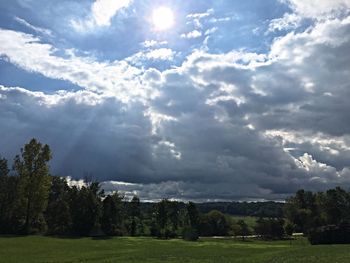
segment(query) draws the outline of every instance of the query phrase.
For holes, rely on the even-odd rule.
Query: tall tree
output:
[[[23,213],[24,224],[23,229],[26,234],[33,232],[40,231],[44,225],[44,220],[43,213],[46,209],[50,186],[51,182],[51,178],[49,172],[49,167],[48,163],[52,158],[50,149],[47,144],[43,145],[35,139],[33,139],[21,149],[21,154],[16,156],[14,160],[14,168],[19,176],[19,187],[18,191],[19,197],[19,204]]]
[[[45,213],[45,217],[48,227],[48,234],[58,234],[60,235],[69,233],[71,229],[71,219],[69,203],[70,189],[65,179],[60,177],[54,176],[52,179],[52,183],[50,191],[48,204],[47,209]]]
[[[136,196],[134,196],[130,202],[129,204],[129,208],[130,226],[130,234],[131,236],[135,236],[137,232],[137,226],[140,221],[141,212],[140,209],[140,199]]]
[[[3,158],[2,159],[0,155],[0,177],[4,177],[8,176],[9,172],[8,166],[8,162],[7,159]]]
[[[17,224],[15,216],[15,204],[17,195],[17,191],[18,177],[13,176],[9,176],[9,171],[7,161],[5,158],[0,158],[0,233],[7,234],[13,233],[17,231]]]
[[[112,195],[108,195],[103,201],[102,208],[101,227],[104,233],[111,236],[118,235],[122,235],[123,233],[122,228],[123,230],[123,203],[122,201],[123,197],[116,192]]]
[[[98,227],[101,211],[101,194],[100,187],[99,183],[95,182],[88,185],[84,186],[79,189],[77,187],[73,187],[71,191],[70,206],[71,211],[72,221],[73,230],[76,234],[85,236],[90,235],[93,229]]]
[[[193,202],[189,202],[186,206],[189,220],[189,225],[193,228],[197,230],[198,230],[200,219],[199,212],[196,206]]]

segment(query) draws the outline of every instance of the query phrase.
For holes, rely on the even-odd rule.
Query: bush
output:
[[[285,233],[283,225],[284,225],[284,220],[280,219],[272,219],[274,218],[266,219],[260,218],[256,221],[255,232],[256,234],[265,239],[282,239]]]
[[[292,236],[294,231],[294,225],[292,223],[288,222],[285,226],[284,228],[285,232],[288,236]]]
[[[189,241],[197,241],[199,237],[198,232],[196,229],[189,227],[187,227],[183,229],[183,231],[182,236],[184,240]]]
[[[334,225],[329,225],[320,227],[310,230],[308,234],[308,238],[309,242],[313,245],[322,244],[350,244],[350,224],[348,223],[344,223],[338,226]]]

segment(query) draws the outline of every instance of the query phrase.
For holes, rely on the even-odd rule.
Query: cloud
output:
[[[128,61],[113,61],[99,62],[91,58],[72,55],[58,56],[55,48],[28,34],[5,30],[0,31],[1,56],[24,70],[39,73],[50,78],[63,79],[79,85],[82,89],[75,92],[56,92],[49,94],[16,87],[0,87],[0,133],[5,135],[0,139],[5,153],[12,153],[33,136],[52,146],[54,154],[52,168],[55,173],[79,180],[87,171],[104,183],[105,189],[125,191],[129,195],[137,193],[146,200],[156,200],[163,197],[176,198],[185,200],[282,199],[303,187],[310,190],[321,190],[338,185],[350,187],[350,125],[348,121],[349,104],[350,18],[340,17],[316,22],[304,31],[289,33],[274,40],[268,53],[257,53],[239,50],[214,54],[204,50],[194,50],[179,66],[164,70],[151,68],[147,70],[130,65]],[[148,49],[139,54],[142,59],[160,59],[166,49]]]
[[[96,0],[91,7],[91,15],[84,20],[75,19],[71,20],[71,24],[73,28],[77,31],[82,32],[93,29],[95,27],[106,27],[111,25],[112,18],[116,15],[118,11],[129,6],[132,0]]]
[[[168,48],[160,48],[158,49],[150,49],[145,51],[141,51],[134,54],[130,57],[126,58],[125,61],[129,62],[135,65],[141,65],[146,61],[173,61],[175,54],[176,56],[176,52]]]
[[[181,34],[181,38],[186,38],[190,39],[197,38],[202,36],[202,32],[201,32],[197,30],[194,30],[190,32],[185,34],[186,33]]]
[[[40,43],[40,39],[28,34],[8,30],[0,29],[0,40],[2,44],[0,48],[0,55],[4,57],[10,62],[30,72],[39,73],[49,78],[65,80],[91,91],[108,93],[113,94],[121,100],[126,101],[134,98],[141,99],[151,95],[152,91],[147,87],[141,84],[138,77],[143,71],[137,68],[130,66],[126,61],[98,62],[93,58],[76,56],[70,49],[66,57],[61,57],[54,54],[57,50],[49,44]],[[157,52],[147,55],[151,58],[158,56],[163,57],[170,54],[168,52]],[[129,85],[133,85],[133,89],[128,89]]]
[[[166,41],[161,41],[151,40],[147,40],[143,42],[142,45],[142,46],[146,48],[150,48],[152,47],[164,45],[168,44],[168,42]]]
[[[329,17],[335,17],[339,15],[349,13],[350,4],[350,0],[323,0],[315,1],[293,0],[282,0],[289,4],[295,11],[295,12],[304,17],[319,19],[323,19]]]
[[[43,28],[34,26],[29,23],[25,20],[21,18],[17,17],[14,17],[14,20],[32,30],[40,34],[46,35],[50,37],[54,36],[53,35],[52,31],[48,29]]]
[[[277,31],[294,29],[298,27],[300,25],[302,18],[294,13],[290,14],[291,13],[285,13],[282,18],[280,18],[274,19],[270,21],[268,31],[272,32]]]
[[[213,15],[214,13],[214,9],[209,9],[205,12],[201,13],[195,13],[189,14],[185,17],[190,21],[186,23],[189,24],[193,24],[195,28],[201,28],[203,27],[202,22],[202,20]]]
[[[201,19],[209,16],[213,14],[214,13],[214,9],[208,9],[206,12],[202,13],[195,13],[189,14],[188,13],[187,18],[194,19]]]

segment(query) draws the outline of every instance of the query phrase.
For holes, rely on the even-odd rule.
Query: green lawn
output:
[[[220,263],[231,262],[255,262],[264,263],[285,262],[296,263],[300,262],[311,263],[329,263],[350,262],[350,245],[316,246],[310,246],[304,238],[292,242],[288,241],[271,242],[257,241],[251,241],[243,242],[230,239],[203,239],[198,242],[187,242],[180,240],[160,240],[149,238],[117,238],[96,240],[89,238],[69,239],[34,236],[28,237],[0,237],[0,262],[10,263],[15,262],[104,262],[120,262],[124,263],[133,262],[178,262],[182,263],[191,262],[216,262]]]

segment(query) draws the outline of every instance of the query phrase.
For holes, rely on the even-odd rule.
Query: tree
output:
[[[200,234],[206,236],[224,236],[228,235],[228,234],[230,227],[228,223],[224,214],[216,210],[214,210],[208,213],[203,216],[202,216],[200,224]]]
[[[242,220],[238,220],[237,225],[239,226],[238,231],[238,236],[239,234],[242,238],[243,241],[247,235],[248,236],[250,233],[249,227],[248,226],[245,221],[241,219]]]
[[[21,154],[16,156],[14,160],[14,169],[19,176],[19,187],[18,191],[19,197],[19,206],[20,206],[24,223],[23,226],[23,232],[26,234],[43,230],[45,226],[45,221],[43,215],[43,213],[46,209],[50,186],[51,180],[48,163],[52,158],[50,149],[47,144],[43,145],[35,139],[33,139],[21,149]]]
[[[189,202],[186,206],[189,220],[189,224],[190,226],[198,231],[200,220],[199,211],[198,211],[196,206],[193,202]]]
[[[99,222],[101,211],[101,196],[104,192],[100,191],[100,186],[98,182],[94,182],[78,189],[77,187],[73,187],[71,191],[70,204],[70,208],[72,219],[72,224],[73,230],[76,234],[86,236],[91,234],[92,230],[99,228]]]
[[[337,225],[345,221],[350,223],[350,194],[345,191],[339,187],[328,190],[323,196],[321,200],[321,207],[325,214],[327,224],[332,224]]]
[[[18,181],[18,177],[13,176],[9,176],[9,171],[8,167],[7,160],[3,158],[0,158],[0,233],[7,234],[14,233],[18,231],[18,224],[17,220],[15,207],[17,196]]]
[[[185,221],[185,225],[182,232],[182,236],[184,240],[190,241],[194,241],[198,240],[199,236],[199,230],[200,218],[199,213],[196,206],[193,202],[189,202],[186,206],[186,208],[185,212],[187,216]]]
[[[294,197],[288,198],[285,205],[284,209],[285,215],[289,221],[293,223],[296,226],[296,230],[301,232],[306,233],[309,228],[320,224],[319,220],[320,220],[318,208],[316,200],[316,195],[309,191],[299,190]]]
[[[7,177],[9,173],[8,164],[8,162],[5,158],[1,158],[1,155],[0,158],[0,178]]]
[[[168,218],[167,207],[168,200],[164,199],[157,203],[155,207],[155,223],[157,230],[156,232],[159,237],[167,237]]]
[[[45,219],[47,223],[48,227],[48,234],[56,234],[60,235],[69,233],[71,229],[72,221],[70,213],[69,200],[70,189],[65,179],[60,177],[54,176],[52,179],[52,183],[50,191],[47,209],[45,213]]]
[[[129,204],[129,209],[128,209],[130,220],[130,234],[131,236],[135,236],[137,231],[137,226],[140,221],[141,212],[140,209],[140,199],[136,196],[134,196]]]
[[[102,208],[101,227],[104,233],[111,236],[117,235],[118,236],[123,235],[123,203],[122,201],[123,197],[116,192],[112,195],[108,195],[103,201],[102,204]]]
[[[284,226],[284,220],[282,219],[268,218],[269,219],[260,218],[256,221],[255,230],[256,234],[265,239],[281,239],[283,238],[285,233]]]

